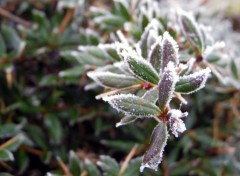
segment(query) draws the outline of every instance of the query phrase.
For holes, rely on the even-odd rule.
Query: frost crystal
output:
[[[176,137],[178,137],[179,133],[183,133],[186,129],[186,127],[182,119],[181,118],[185,117],[189,114],[187,112],[183,113],[179,110],[173,109],[170,112],[171,116],[170,117],[170,128],[172,132],[172,134]]]

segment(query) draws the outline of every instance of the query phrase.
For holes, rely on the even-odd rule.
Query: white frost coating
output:
[[[156,116],[156,114],[145,112],[145,110],[132,108],[133,109],[131,109],[122,105],[121,106],[121,102],[126,101],[133,101],[128,104],[139,108],[135,105],[137,101],[141,101],[139,106],[140,106],[147,103],[147,104],[149,103],[149,108],[154,111],[156,111],[153,113],[160,113],[160,111],[157,106],[145,100],[132,94],[119,94],[117,95],[106,96],[102,98],[105,102],[107,102],[114,108],[119,112],[121,112],[125,114],[127,116],[147,117],[151,117]],[[141,112],[141,114],[138,113]],[[146,106],[145,108],[147,108]],[[127,110],[125,109],[127,108]],[[137,113],[139,114],[136,114]]]
[[[186,129],[186,127],[182,119],[181,121],[181,118],[188,116],[188,113],[187,112],[183,113],[181,111],[176,109],[173,109],[169,112],[171,116],[170,117],[170,128],[172,132],[172,134],[176,137],[178,137],[179,133],[183,133]]]
[[[178,52],[179,48],[177,43],[169,33],[168,31],[164,32],[162,42],[162,46],[165,40],[166,40],[170,42],[173,47],[177,58],[178,58]]]
[[[204,51],[202,55],[204,59],[205,58],[209,55],[215,51],[220,50],[226,47],[226,45],[224,41],[220,41],[222,42],[217,42],[215,43],[211,46],[207,46],[207,47]]]
[[[161,102],[166,104],[163,106],[169,106],[169,104],[172,99],[175,86],[176,82],[180,79],[179,78],[176,72],[174,64],[172,61],[170,61],[164,71],[163,74],[162,78],[164,78],[166,73],[166,80],[160,80],[159,85],[159,97],[161,97],[161,94],[167,93],[165,92],[161,92],[161,87],[162,81],[166,81],[171,80],[172,82],[172,83],[169,88],[168,93],[167,100],[162,100],[165,102]],[[159,105],[160,103],[160,99],[159,100]],[[163,84],[162,86],[164,86]]]
[[[116,32],[117,36],[122,43],[124,44],[128,44],[129,43],[127,39],[124,35],[121,30],[119,30]]]
[[[166,128],[166,132],[165,130],[166,134],[165,139],[162,144],[161,147],[160,151],[156,154],[158,155],[153,156],[153,158],[152,158],[146,163],[144,165],[142,161],[142,165],[140,167],[140,172],[144,172],[143,171],[145,167],[152,169],[156,171],[158,170],[158,165],[161,163],[163,156],[164,149],[166,145],[168,137],[169,137],[167,130]],[[153,135],[153,133],[151,138],[152,140]],[[153,131],[157,128],[155,126],[155,129]]]
[[[147,42],[148,50],[150,50],[153,45],[156,41],[158,37],[158,34],[156,30],[152,29],[150,29],[148,39],[147,37]]]
[[[193,91],[186,93],[184,93],[180,92],[183,94],[190,94],[195,92],[203,88],[204,87],[205,87],[206,82],[209,76],[210,76],[211,71],[207,66],[207,68],[200,71],[196,72],[192,74],[181,77],[180,76],[180,80],[187,80],[185,81],[191,80],[195,80],[197,81],[198,79],[202,79],[201,83],[199,87]]]
[[[104,87],[109,88],[113,88],[106,85],[101,82],[100,78],[108,77],[112,77],[120,80],[129,79],[134,79],[132,80],[137,79],[131,76],[127,76],[123,74],[118,74],[106,71],[107,72],[92,71],[90,72],[88,72],[87,75],[89,77],[95,81],[95,82]]]
[[[141,63],[146,66],[154,72],[154,74],[158,75],[158,74],[151,64],[141,56],[134,50],[129,46],[124,45],[120,45],[122,46],[118,48],[118,52],[119,54],[128,66],[130,71],[131,71],[131,73],[139,78],[139,79],[143,79],[140,77],[141,73],[140,71],[139,74],[140,75],[136,75],[136,73],[134,73],[131,69],[129,64],[128,61],[130,61],[134,59],[136,62]]]
[[[132,74],[129,69],[128,64],[127,66],[126,62],[120,61],[122,62],[116,62],[112,65],[118,68],[120,70],[126,74],[128,74],[132,75]]]
[[[182,75],[185,74],[183,75],[189,74],[192,70],[193,67],[196,60],[195,58],[193,58],[189,59],[189,61],[185,64],[179,64],[179,68],[180,66],[182,71],[178,74]]]

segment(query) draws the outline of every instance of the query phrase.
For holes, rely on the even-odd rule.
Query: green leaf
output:
[[[149,61],[153,67],[154,67],[157,72],[161,71],[160,70],[162,58],[162,50],[161,41],[158,40],[153,46],[150,51],[149,57]]]
[[[141,38],[139,42],[138,41],[139,48],[140,46],[142,56],[143,58],[147,58],[148,56],[149,49],[152,47],[148,45],[151,44],[153,44],[156,39],[158,27],[159,24],[158,21],[154,20],[153,19],[144,30],[143,35],[142,33]]]
[[[63,132],[62,125],[61,125],[59,117],[56,117],[58,116],[52,114],[48,114],[44,119],[45,128],[46,126],[49,134],[50,139],[50,143],[51,142],[55,144],[60,144],[63,137]]]
[[[109,56],[110,56],[117,61],[120,61],[121,59],[118,54],[116,49],[116,45],[114,44],[99,44],[98,47],[106,51]]]
[[[12,151],[12,152],[17,150],[24,141],[25,137],[21,134],[20,133],[17,137],[17,140],[16,140],[6,147],[7,150]]]
[[[174,64],[171,62],[170,62],[167,67],[164,71],[161,79],[158,85],[159,94],[158,95],[158,100],[159,106],[162,112],[165,108],[166,107],[168,106],[170,101],[171,101],[174,90],[175,84],[178,78],[178,77],[175,70]]]
[[[48,147],[46,141],[46,137],[45,137],[42,129],[35,125],[28,124],[26,128],[27,128],[27,131],[29,135],[35,143],[35,144],[37,147],[41,147],[43,149],[47,149]]]
[[[204,87],[208,77],[209,77],[211,70],[208,68],[205,69],[186,76],[180,77],[179,81],[177,82],[175,87],[175,91],[184,94],[189,94],[197,91]]]
[[[94,17],[94,22],[99,25],[103,28],[105,29],[105,28],[113,30],[111,29],[117,29],[122,28],[123,25],[125,21],[122,17],[110,14],[108,14],[103,16],[99,16],[95,18]]]
[[[69,168],[71,172],[74,176],[77,175],[75,176],[79,176],[81,175],[80,160],[76,154],[74,153],[76,152],[70,151],[69,164]]]
[[[159,80],[159,78],[158,74],[149,62],[144,59],[140,56],[134,51],[129,47],[124,47],[126,48],[121,48],[120,54],[124,59],[124,61],[128,64],[129,68],[134,75],[135,76],[138,78],[154,84],[157,84]]]
[[[141,172],[143,171],[145,167],[147,167],[156,171],[158,168],[158,166],[161,162],[163,155],[163,151],[167,141],[168,137],[167,124],[165,123],[160,122],[154,129],[152,134],[149,147],[147,151],[145,152],[140,170]]]
[[[111,147],[111,148],[116,150],[119,151],[129,152],[133,147],[136,143],[137,142],[122,140],[101,140],[100,143],[106,146]]]
[[[80,65],[78,66],[76,66],[72,68],[59,72],[59,76],[62,77],[70,77],[83,75],[81,74],[86,70],[84,66]]]
[[[121,95],[116,95],[105,97],[102,99],[107,102],[114,108],[120,112],[124,113],[125,115],[134,116],[147,117],[151,117],[156,116],[160,114],[160,111],[158,107],[154,104],[132,94],[119,94]]]
[[[117,123],[116,126],[117,127],[129,124],[137,120],[139,118],[136,116],[126,116],[124,117],[120,120],[121,121]]]
[[[29,159],[27,154],[26,153],[23,149],[21,149],[17,151],[16,161],[17,159],[16,163],[18,163],[18,172],[19,174],[23,174],[26,170],[29,164],[30,159]]]
[[[101,175],[98,169],[97,168],[90,160],[86,159],[84,164],[86,171],[87,169],[88,176],[101,176]]]
[[[175,65],[175,66],[179,63],[178,56],[178,46],[176,42],[170,35],[168,32],[166,32],[163,34],[162,45],[162,52],[161,65],[161,72],[165,72],[164,71],[167,66],[169,62],[173,62]]]
[[[85,52],[91,55],[91,56],[95,56],[94,57],[102,60],[111,62],[115,60],[107,54],[105,50],[99,47],[95,46],[80,46],[79,49],[80,51]]]
[[[139,158],[132,159],[128,165],[128,166],[125,171],[123,175],[124,176],[132,176],[139,175],[139,169],[141,165],[142,159],[142,157],[137,157]]]
[[[6,51],[6,47],[5,43],[1,34],[0,35],[0,55],[1,57],[5,57]]]
[[[72,52],[69,54],[72,54],[77,60],[78,61],[82,64],[87,65],[102,66],[106,65],[106,61],[104,61],[98,58],[96,58],[87,53],[83,52],[84,53],[76,52]]]
[[[98,166],[101,166],[99,167],[103,170],[104,176],[114,176],[118,175],[119,171],[119,169],[120,169],[118,164],[117,161],[109,156],[103,155],[100,156],[100,161],[97,162]]]
[[[131,86],[137,84],[141,83],[140,82],[139,80],[131,76],[129,76],[122,74],[117,74],[109,72],[94,71],[92,72],[88,72],[88,74],[87,75],[100,85],[104,87],[111,88],[122,88]]]
[[[232,74],[236,80],[237,78],[238,80],[238,71],[236,63],[235,63],[233,59],[231,62],[231,70]]]
[[[158,96],[159,92],[158,87],[155,87],[151,89],[147,91],[146,91],[142,97],[144,99],[150,102],[155,104],[157,102],[158,98]]]
[[[0,161],[13,161],[14,160],[14,156],[13,156],[12,152],[9,151],[9,150],[3,149],[5,150],[0,150]]]
[[[6,26],[2,26],[2,30],[1,31],[3,39],[4,37],[5,44],[7,47],[8,48],[12,50],[9,54],[8,52],[8,58],[9,58],[13,59],[11,58],[17,57],[20,55],[23,50],[25,46],[25,42],[22,41],[15,30],[13,28]]]
[[[179,21],[181,29],[183,33],[189,42],[190,42],[194,49],[196,49],[199,55],[203,50],[204,48],[203,38],[201,33],[200,28],[196,22],[192,14],[190,14],[182,10],[179,10],[179,14],[178,12],[179,17]]]
[[[10,137],[15,135],[19,133],[19,132],[22,128],[23,127],[22,125],[18,125],[11,123],[7,124],[5,124],[0,126],[0,137]]]
[[[124,19],[129,21],[131,18],[131,16],[129,6],[127,3],[128,2],[123,0],[119,0],[117,1],[113,1],[115,2],[114,4],[116,8],[116,11],[117,9],[119,15],[124,18]]]

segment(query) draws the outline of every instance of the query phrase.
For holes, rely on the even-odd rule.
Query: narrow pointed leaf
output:
[[[208,68],[205,69],[200,71],[186,76],[181,77],[178,82],[177,82],[175,87],[175,91],[184,94],[189,94],[195,92],[204,87],[208,77],[209,77],[211,70]]]
[[[131,18],[131,16],[129,6],[127,3],[127,1],[121,0],[116,0],[118,1],[114,0],[116,1],[115,4],[116,8],[118,11],[119,15],[120,15],[126,20],[130,20]]]
[[[148,117],[152,117],[158,115],[159,115],[160,111],[158,107],[150,102],[147,101],[140,97],[130,94],[119,94],[121,95],[116,95],[105,97],[102,99],[107,102],[114,108],[120,112],[125,113],[123,114],[133,116]]]
[[[162,52],[161,67],[161,71],[165,71],[164,70],[167,66],[169,62],[173,62],[175,65],[179,63],[178,56],[178,46],[176,42],[170,35],[168,32],[166,32],[163,34],[162,47]]]
[[[104,176],[114,176],[118,175],[120,169],[118,164],[116,160],[108,156],[102,155],[100,157],[100,161],[97,162],[97,165],[100,166],[100,167],[103,171],[104,172]]]
[[[116,126],[117,127],[130,124],[131,123],[137,120],[139,118],[136,116],[127,116],[123,117],[120,121],[120,122],[117,123]]]
[[[150,145],[147,151],[145,152],[140,170],[141,172],[143,171],[145,167],[155,170],[157,170],[158,166],[161,162],[163,154],[164,147],[166,146],[167,139],[168,137],[167,124],[160,122],[154,129],[151,137],[150,144]]]
[[[150,38],[152,38],[153,33],[152,29],[153,30],[157,31],[159,24],[157,20],[152,20],[145,29],[138,44],[139,44],[140,50],[141,48],[142,56],[143,58],[147,58],[148,54],[148,50],[149,48],[148,44],[150,41],[149,42],[147,41],[152,39],[150,39],[149,38],[150,35]],[[150,34],[150,31],[152,31],[152,34]]]
[[[6,52],[6,46],[2,36],[1,35],[0,33],[0,56],[3,57],[4,57],[4,56]]]
[[[157,72],[161,71],[160,70],[162,57],[162,55],[161,40],[160,40],[156,42],[153,46],[150,51],[149,57],[149,61],[153,67],[154,67]]]
[[[141,97],[144,99],[150,102],[155,104],[157,102],[158,98],[158,87],[155,87],[145,92],[145,94]]]
[[[238,80],[238,70],[235,62],[234,61],[233,59],[231,62],[231,70],[232,74],[236,80],[237,78]]]
[[[115,44],[99,44],[98,47],[104,50],[106,51],[104,52],[108,52],[106,53],[114,59],[118,61],[122,60],[121,59],[118,54],[116,48]]]
[[[185,65],[185,68],[178,74],[182,76],[188,74],[192,71],[194,64],[196,60],[195,58],[191,58]]]
[[[158,32],[156,30],[152,29],[149,31],[149,35],[147,39],[147,40],[148,54],[150,50],[153,45],[156,41],[158,37]]]
[[[117,74],[109,72],[89,72],[88,75],[91,78],[95,81],[100,85],[104,87],[111,88],[122,88],[134,85],[140,83],[140,81],[135,78],[131,76],[127,76],[123,74]]]
[[[75,153],[76,152],[70,151],[69,164],[69,168],[72,174],[75,175],[80,175],[81,173],[80,163],[80,159],[78,157]]]
[[[172,95],[174,91],[174,87],[178,78],[175,70],[174,65],[171,61],[163,73],[162,77],[158,85],[159,94],[158,96],[158,100],[159,106],[162,111],[164,110],[166,106],[168,106],[169,103],[172,98]]]
[[[9,151],[9,150],[3,149],[5,150],[0,150],[0,161],[13,161],[14,160],[14,156],[13,156],[12,152]]]
[[[150,63],[149,62],[145,60],[134,51],[130,48],[126,48],[121,51],[120,52],[120,53],[123,57],[126,63],[127,63],[130,70],[137,78],[141,79],[154,84],[157,84],[159,80],[159,77],[157,73]]]
[[[203,38],[201,33],[200,28],[196,22],[193,16],[192,15],[181,10],[179,12],[179,21],[181,29],[183,33],[187,39],[191,44],[194,48],[195,49],[200,53],[203,51],[204,47]]]
[[[86,159],[84,165],[87,172],[87,175],[90,176],[101,176],[100,172],[96,166],[88,159]]]

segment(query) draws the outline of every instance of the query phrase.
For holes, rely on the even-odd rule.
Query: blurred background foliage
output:
[[[240,5],[238,0],[223,2],[219,0],[202,0],[192,1],[184,0],[178,5],[186,10],[193,10],[196,18],[204,24],[212,26],[212,37],[218,41],[224,40],[227,49],[211,57],[208,61],[221,67],[221,71],[225,80],[224,84],[213,76],[204,89],[195,94],[186,96],[189,105],[181,107],[191,113],[185,120],[188,130],[177,140],[170,139],[166,148],[163,162],[160,167],[158,172],[147,170],[140,174],[139,169],[142,154],[146,150],[154,123],[148,119],[140,120],[133,124],[119,128],[115,128],[115,124],[119,121],[120,115],[104,102],[95,100],[95,96],[103,91],[87,78],[86,72],[116,61],[118,57],[110,45],[103,50],[97,45],[101,43],[111,43],[122,39],[120,35],[116,35],[116,31],[120,30],[131,41],[138,41],[144,29],[152,18],[157,16],[163,27],[163,31],[168,30],[174,36],[175,25],[171,22],[170,7],[174,5],[173,1],[160,1],[160,7],[146,1],[76,0],[0,0],[0,167],[1,175],[69,175],[94,176],[101,175],[114,176],[157,175],[208,175],[215,176],[240,175],[240,111],[240,71],[240,54],[239,50],[240,42]],[[215,63],[224,57],[226,62]],[[155,14],[156,11],[162,14]],[[87,45],[92,47],[83,47]]]

